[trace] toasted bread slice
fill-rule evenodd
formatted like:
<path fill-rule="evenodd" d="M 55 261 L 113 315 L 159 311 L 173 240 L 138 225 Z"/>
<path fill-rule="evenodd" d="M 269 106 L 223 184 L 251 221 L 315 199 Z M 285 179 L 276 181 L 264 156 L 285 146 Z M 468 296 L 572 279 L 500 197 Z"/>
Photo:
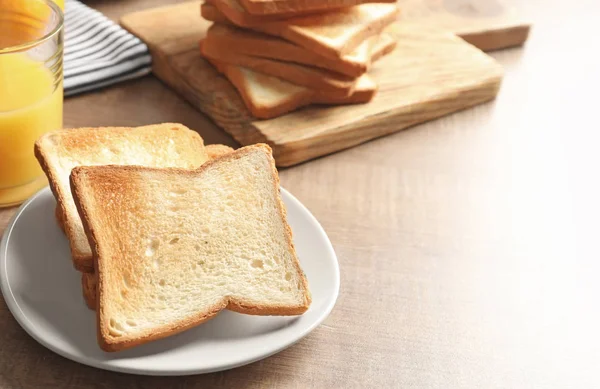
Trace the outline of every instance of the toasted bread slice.
<path fill-rule="evenodd" d="M 89 309 L 96 310 L 96 280 L 95 273 L 82 272 L 82 289 L 84 300 Z M 226 145 L 220 144 L 211 144 L 205 146 L 205 149 L 209 158 L 214 159 L 230 153 L 234 151 L 234 149 Z M 59 207 L 56 208 L 57 214 L 57 222 L 58 220 L 58 215 Z"/>
<path fill-rule="evenodd" d="M 229 80 L 239 93 L 245 105 L 253 116 L 262 119 L 268 119 L 277 117 L 307 105 L 311 104 L 315 91 L 307 88 L 295 85 L 275 77 L 262 74 L 249 69 L 233 65 L 221 64 L 215 61 L 211 61 L 220 72 Z"/>
<path fill-rule="evenodd" d="M 313 52 L 327 57 L 336 58 L 349 54 L 368 38 L 379 34 L 390 24 L 396 20 L 399 14 L 399 10 L 396 4 L 385 4 L 379 3 L 358 5 L 328 13 L 297 17 L 283 21 L 265 22 L 250 26 L 239 22 L 229 7 L 224 7 L 219 3 L 215 3 L 222 14 L 216 19 L 227 19 L 234 24 L 268 34 L 286 39 Z M 206 13 L 203 8 L 203 16 L 208 19 L 211 15 Z M 213 16 L 218 11 L 212 10 Z"/>
<path fill-rule="evenodd" d="M 234 149 L 229 146 L 221 144 L 212 144 L 210 145 L 206 145 L 205 149 L 209 158 L 210 159 L 214 159 L 230 153 L 234 151 Z"/>
<path fill-rule="evenodd" d="M 258 118 L 267 119 L 279 116 L 312 103 L 327 104 L 354 104 L 370 102 L 378 90 L 377 84 L 366 74 L 358 78 L 352 95 L 344 98 L 339 98 L 307 88 L 294 85 L 275 77 L 259 73 L 249 69 L 237 66 L 224 64 L 217 61 L 211 61 L 216 68 L 227 77 L 237 90 L 251 114 Z M 382 39 L 382 44 L 377 44 L 372 54 L 373 62 L 392 51 L 395 46 L 394 40 Z"/>
<path fill-rule="evenodd" d="M 96 310 L 97 296 L 96 297 L 97 290 L 97 279 L 95 273 L 81 272 L 81 281 L 84 300 L 88 308 L 92 310 Z"/>
<path fill-rule="evenodd" d="M 291 230 L 286 221 L 286 210 L 280 198 L 278 176 L 270 148 L 265 145 L 255 145 L 242 148 L 205 164 L 197 170 L 148 168 L 136 166 L 114 166 L 76 167 L 71 174 L 71 185 L 76 204 L 95 254 L 98 280 L 98 338 L 101 348 L 107 351 L 117 351 L 178 333 L 208 320 L 224 309 L 255 315 L 299 315 L 307 310 L 311 302 L 307 281 L 301 268 L 292 241 Z"/>
<path fill-rule="evenodd" d="M 327 95 L 314 90 L 292 84 L 275 77 L 256 72 L 250 69 L 232 65 L 214 63 L 218 70 L 226 76 L 238 91 L 250 113 L 257 118 L 266 119 L 277 117 L 312 103 L 329 104 L 349 104 L 366 103 L 373 98 L 377 90 L 377 84 L 366 74 L 360 77 L 357 81 L 354 93 L 350 96 L 342 98 Z"/>
<path fill-rule="evenodd" d="M 233 51 L 228 47 L 223 47 L 219 43 L 212 40 L 204 39 L 201 43 L 201 52 L 204 57 L 224 63 L 244 67 L 265 74 L 277 77 L 293 84 L 317 90 L 321 90 L 338 98 L 342 98 L 351 95 L 355 87 L 356 79 L 348 76 L 315 67 L 288 62 L 246 55 Z"/>
<path fill-rule="evenodd" d="M 201 16 L 205 19 L 217 23 L 224 23 L 229 24 L 230 22 L 228 18 L 216 8 L 213 4 L 207 2 L 201 3 Z"/>
<path fill-rule="evenodd" d="M 391 35 L 384 33 L 380 37 L 374 36 L 366 40 L 351 53 L 339 58 L 324 57 L 283 39 L 265 34 L 238 28 L 230 25 L 214 24 L 209 29 L 204 41 L 207 46 L 218 47 L 224 47 L 233 52 L 245 55 L 285 61 L 313 66 L 340 73 L 350 77 L 359 77 L 369 69 L 372 61 L 372 55 L 376 56 L 382 52 L 394 50 L 396 43 Z"/>
<path fill-rule="evenodd" d="M 312 14 L 319 11 L 314 11 L 261 15 L 253 15 L 247 12 L 242 6 L 238 0 L 208 0 L 201 5 L 201 15 L 205 20 L 230 23 L 228 19 L 217 9 L 222 9 L 235 20 L 235 24 L 246 27 L 250 27 L 266 23 L 285 20 L 290 18 Z"/>
<path fill-rule="evenodd" d="M 396 0 L 239 0 L 241 4 L 248 13 L 257 15 L 274 14 L 285 14 L 312 11 L 324 12 L 365 3 L 389 3 L 396 2 Z"/>
<path fill-rule="evenodd" d="M 219 144 L 205 145 L 205 150 L 209 159 L 213 159 L 229 153 L 235 150 L 227 145 Z M 64 221 L 63 223 L 64 217 L 62 216 L 62 212 L 58 203 L 55 210 L 55 213 L 57 224 L 63 233 L 65 232 Z"/>
<path fill-rule="evenodd" d="M 201 137 L 195 132 L 179 124 L 166 124 L 132 128 L 86 128 L 54 131 L 41 136 L 35 143 L 35 154 L 48 179 L 62 216 L 65 232 L 70 242 L 72 258 L 76 269 L 86 272 L 93 271 L 92 252 L 75 206 L 69 186 L 69 174 L 74 167 L 81 165 L 103 165 L 107 164 L 128 165 L 141 165 L 159 167 L 197 168 L 208 159 Z"/>
<path fill-rule="evenodd" d="M 367 103 L 373 99 L 378 89 L 378 85 L 371 77 L 365 74 L 358 78 L 355 89 L 352 95 L 344 98 L 339 98 L 319 92 L 315 94 L 311 102 L 315 104 L 332 105 L 339 105 L 356 104 Z"/>

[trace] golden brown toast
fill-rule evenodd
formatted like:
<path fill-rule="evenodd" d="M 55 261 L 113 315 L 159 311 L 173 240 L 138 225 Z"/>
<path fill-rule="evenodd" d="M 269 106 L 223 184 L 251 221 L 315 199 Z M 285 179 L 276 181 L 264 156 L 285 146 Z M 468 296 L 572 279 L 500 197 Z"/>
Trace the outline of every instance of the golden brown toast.
<path fill-rule="evenodd" d="M 205 38 L 201 43 L 201 49 L 202 55 L 206 58 L 230 65 L 234 65 L 254 70 L 261 73 L 279 78 L 292 84 L 321 91 L 337 98 L 343 98 L 351 95 L 354 90 L 356 83 L 356 79 L 351 77 L 312 66 L 302 65 L 296 63 L 246 55 L 230 50 L 229 47 L 223 47 L 219 43 Z"/>
<path fill-rule="evenodd" d="M 215 9 L 209 4 L 202 7 L 202 16 L 206 19 L 223 23 L 225 19 L 234 24 L 288 40 L 313 52 L 327 57 L 336 58 L 349 54 L 370 37 L 379 35 L 387 26 L 395 21 L 400 13 L 396 4 L 375 3 L 373 4 L 364 4 L 338 10 L 334 12 L 296 17 L 282 21 L 262 22 L 250 25 L 241 22 L 231 7 L 222 7 Z"/>
<path fill-rule="evenodd" d="M 87 272 L 93 271 L 92 252 L 73 201 L 68 181 L 71 170 L 78 165 L 102 165 L 109 164 L 146 165 L 150 166 L 194 168 L 198 167 L 208 159 L 202 139 L 197 133 L 179 124 L 166 123 L 164 124 L 132 128 L 118 127 L 70 129 L 54 131 L 43 135 L 35 143 L 35 154 L 50 183 L 50 187 L 56 199 L 60 210 L 58 214 L 70 243 L 72 258 L 76 269 Z"/>
<path fill-rule="evenodd" d="M 229 51 L 249 56 L 271 59 L 307 65 L 324 69 L 351 77 L 356 78 L 367 72 L 371 65 L 373 56 L 380 56 L 381 52 L 390 51 L 395 47 L 396 43 L 392 36 L 384 32 L 381 36 L 373 36 L 365 41 L 350 54 L 337 58 L 324 57 L 295 44 L 280 38 L 231 26 L 217 23 L 210 27 L 204 40 L 207 47 L 226 47 Z"/>
<path fill-rule="evenodd" d="M 117 351 L 178 333 L 210 319 L 223 309 L 254 315 L 299 315 L 307 310 L 312 302 L 307 281 L 297 258 L 279 189 L 279 180 L 271 150 L 268 146 L 259 144 L 242 148 L 206 163 L 196 170 L 151 168 L 138 166 L 80 166 L 73 169 L 70 180 L 75 202 L 94 252 L 95 267 L 97 271 L 98 295 L 97 308 L 99 344 L 105 351 Z"/>
<path fill-rule="evenodd" d="M 94 272 L 82 272 L 81 276 L 82 278 L 82 289 L 84 300 L 89 309 L 95 310 L 97 298 L 96 293 L 96 278 Z M 209 159 L 214 159 L 230 153 L 234 151 L 234 149 L 228 146 L 221 144 L 213 144 L 204 146 Z M 58 216 L 59 207 L 56 208 L 57 214 L 57 221 L 60 227 L 61 224 Z"/>
<path fill-rule="evenodd" d="M 249 14 L 258 15 L 281 14 L 285 14 L 307 12 L 313 11 L 326 12 L 356 5 L 368 3 L 393 3 L 397 0 L 239 0 L 240 3 Z"/>

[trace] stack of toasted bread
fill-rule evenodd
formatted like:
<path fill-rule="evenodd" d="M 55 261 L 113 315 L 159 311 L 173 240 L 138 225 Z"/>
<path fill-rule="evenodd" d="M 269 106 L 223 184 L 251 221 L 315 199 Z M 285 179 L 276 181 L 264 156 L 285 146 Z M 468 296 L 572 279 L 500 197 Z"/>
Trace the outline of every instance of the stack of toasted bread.
<path fill-rule="evenodd" d="M 399 9 L 394 0 L 205 0 L 201 7 L 202 16 L 213 23 L 200 45 L 201 54 L 230 80 L 241 96 L 249 111 L 256 117 L 265 119 L 275 117 L 313 103 L 322 104 L 348 104 L 369 102 L 375 95 L 379 85 L 367 74 L 372 63 L 393 50 L 396 44 L 394 37 L 385 31 L 398 17 Z"/>
<path fill-rule="evenodd" d="M 305 312 L 311 301 L 307 283 L 296 256 L 283 204 L 280 199 L 278 176 L 269 147 L 265 145 L 248 146 L 236 151 L 225 145 L 205 146 L 201 136 L 179 124 L 162 124 L 135 128 L 86 128 L 56 131 L 43 136 L 36 142 L 35 153 L 49 180 L 52 191 L 57 201 L 56 216 L 59 225 L 69 239 L 74 267 L 81 272 L 84 299 L 89 308 L 97 310 L 99 344 L 105 351 L 116 351 L 177 333 L 209 319 L 225 308 L 244 313 L 259 315 L 296 315 Z"/>

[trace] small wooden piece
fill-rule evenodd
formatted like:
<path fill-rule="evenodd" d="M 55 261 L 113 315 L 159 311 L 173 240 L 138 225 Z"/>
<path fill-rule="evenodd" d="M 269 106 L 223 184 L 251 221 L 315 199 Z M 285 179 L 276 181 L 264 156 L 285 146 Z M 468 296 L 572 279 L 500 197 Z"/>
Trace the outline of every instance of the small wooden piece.
<path fill-rule="evenodd" d="M 531 25 L 522 19 L 512 7 L 503 4 L 503 0 L 399 0 L 403 20 L 440 28 L 451 31 L 482 50 L 487 51 L 522 45 L 527 39 Z"/>
<path fill-rule="evenodd" d="M 210 24 L 199 17 L 200 2 L 190 2 L 126 15 L 121 21 L 124 27 L 147 43 L 153 56 L 153 70 L 156 76 L 173 88 L 193 105 L 205 113 L 243 145 L 264 142 L 272 146 L 278 166 L 289 166 L 353 146 L 462 109 L 494 99 L 502 79 L 502 69 L 496 61 L 451 33 L 406 22 L 396 25 L 393 32 L 399 42 L 396 50 L 374 66 L 371 73 L 379 85 L 379 92 L 371 103 L 351 106 L 330 107 L 314 106 L 271 120 L 257 121 L 249 113 L 233 86 L 199 55 L 198 41 L 203 38 Z"/>

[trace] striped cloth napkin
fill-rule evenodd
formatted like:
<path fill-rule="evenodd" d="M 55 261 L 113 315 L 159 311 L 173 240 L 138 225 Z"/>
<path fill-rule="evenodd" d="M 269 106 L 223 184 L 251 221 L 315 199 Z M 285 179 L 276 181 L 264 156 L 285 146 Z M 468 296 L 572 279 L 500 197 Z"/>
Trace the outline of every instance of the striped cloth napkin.
<path fill-rule="evenodd" d="M 65 97 L 92 90 L 146 75 L 151 71 L 151 58 L 147 46 L 137 38 L 98 12 L 75 0 L 67 0 L 65 14 L 64 82 Z"/>

